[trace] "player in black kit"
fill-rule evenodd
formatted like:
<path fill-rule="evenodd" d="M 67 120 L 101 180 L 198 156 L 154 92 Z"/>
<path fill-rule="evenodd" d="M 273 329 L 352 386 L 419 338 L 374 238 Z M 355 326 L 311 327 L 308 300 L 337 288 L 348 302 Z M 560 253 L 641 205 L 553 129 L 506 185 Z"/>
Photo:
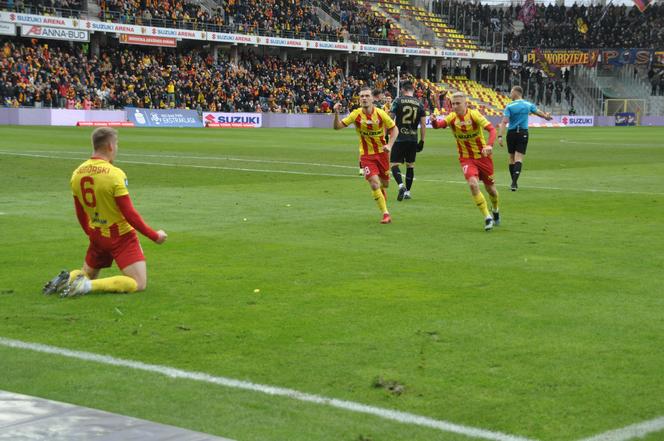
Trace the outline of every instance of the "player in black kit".
<path fill-rule="evenodd" d="M 423 105 L 414 95 L 414 87 L 412 82 L 406 80 L 401 87 L 402 95 L 395 99 L 391 108 L 391 112 L 399 129 L 399 134 L 390 154 L 391 169 L 393 176 L 399 187 L 397 200 L 411 199 L 410 191 L 413 182 L 416 153 L 423 149 L 426 129 L 426 118 Z M 406 162 L 406 182 L 404 186 L 399 165 Z M 418 125 L 420 132 L 420 139 L 418 143 Z"/>

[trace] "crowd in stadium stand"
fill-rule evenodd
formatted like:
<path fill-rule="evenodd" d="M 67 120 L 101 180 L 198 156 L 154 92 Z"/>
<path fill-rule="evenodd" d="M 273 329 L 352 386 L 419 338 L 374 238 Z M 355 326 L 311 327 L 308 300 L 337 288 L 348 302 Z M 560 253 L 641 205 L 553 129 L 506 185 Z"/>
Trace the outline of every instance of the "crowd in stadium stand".
<path fill-rule="evenodd" d="M 76 18 L 80 16 L 82 9 L 83 0 L 6 0 L 1 3 L 3 9 L 12 11 L 29 13 L 41 15 L 48 15 L 70 17 Z"/>
<path fill-rule="evenodd" d="M 395 41 L 397 37 L 389 19 L 382 18 L 378 16 L 369 8 L 365 5 L 359 3 L 355 0 L 336 0 L 327 2 L 333 15 L 338 18 L 341 25 L 340 40 L 347 41 L 351 41 L 350 35 L 358 35 L 361 41 L 366 41 L 368 37 L 377 40 L 383 44 L 388 44 Z"/>
<path fill-rule="evenodd" d="M 319 40 L 348 41 L 381 44 L 397 44 L 399 35 L 388 19 L 381 18 L 365 5 L 353 0 L 336 0 L 325 3 L 325 7 L 340 21 L 337 28 L 322 23 L 314 7 L 304 0 L 271 0 L 261 1 L 217 0 L 217 6 L 209 10 L 199 2 L 184 0 L 97 0 L 100 10 L 97 18 L 106 21 L 152 26 L 255 34 Z M 1 3 L 3 9 L 45 15 L 80 16 L 83 0 L 9 0 Z"/>
<path fill-rule="evenodd" d="M 395 74 L 386 74 L 383 67 L 374 63 L 354 63 L 349 76 L 345 76 L 341 67 L 323 60 L 295 59 L 284 61 L 276 57 L 258 55 L 250 51 L 242 53 L 236 65 L 221 55 L 216 63 L 211 55 L 197 49 L 179 53 L 131 47 L 104 49 L 98 57 L 86 53 L 86 46 L 72 47 L 65 44 L 43 44 L 33 40 L 5 40 L 0 55 L 0 95 L 3 105 L 10 107 L 54 107 L 76 109 L 139 107 L 150 108 L 185 108 L 214 111 L 282 112 L 295 113 L 330 112 L 334 102 L 341 100 L 349 107 L 357 104 L 359 87 L 364 84 L 384 89 L 394 95 Z M 434 85 L 420 80 L 417 93 L 431 109 L 434 105 Z"/>
<path fill-rule="evenodd" d="M 560 78 L 548 78 L 535 68 L 531 67 L 523 67 L 514 72 L 516 77 L 513 82 L 522 86 L 524 90 L 524 97 L 539 105 L 549 106 L 562 103 L 564 98 L 568 105 L 573 108 L 575 98 L 569 83 L 570 75 L 569 69 L 565 69 L 560 76 Z"/>
<path fill-rule="evenodd" d="M 551 4 L 547 5 L 537 4 L 533 17 L 524 17 L 521 5 L 511 5 L 506 8 L 491 8 L 486 4 L 454 0 L 448 3 L 437 0 L 433 3 L 434 11 L 444 15 L 450 14 L 460 30 L 468 34 L 479 29 L 491 29 L 505 32 L 505 48 L 642 48 L 661 47 L 664 42 L 664 6 L 654 3 L 642 13 L 635 7 L 609 5 L 580 6 L 576 4 L 570 7 Z M 520 32 L 515 25 L 518 20 L 526 26 Z"/>

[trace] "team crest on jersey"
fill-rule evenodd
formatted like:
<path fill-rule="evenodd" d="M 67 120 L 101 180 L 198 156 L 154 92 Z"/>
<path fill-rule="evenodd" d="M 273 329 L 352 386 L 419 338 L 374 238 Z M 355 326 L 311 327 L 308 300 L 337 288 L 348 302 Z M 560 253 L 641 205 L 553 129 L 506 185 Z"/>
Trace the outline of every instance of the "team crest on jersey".
<path fill-rule="evenodd" d="M 366 125 L 372 125 L 373 123 L 373 121 L 371 120 L 367 120 L 366 123 Z"/>

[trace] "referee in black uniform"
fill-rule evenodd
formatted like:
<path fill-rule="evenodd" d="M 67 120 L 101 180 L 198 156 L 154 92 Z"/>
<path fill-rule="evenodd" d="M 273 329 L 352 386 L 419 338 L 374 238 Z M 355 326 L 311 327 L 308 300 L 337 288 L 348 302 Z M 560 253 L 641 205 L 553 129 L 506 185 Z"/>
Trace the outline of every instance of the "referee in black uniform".
<path fill-rule="evenodd" d="M 513 101 L 507 105 L 504 111 L 504 116 L 498 128 L 498 142 L 501 147 L 503 144 L 503 134 L 506 126 L 509 122 L 509 128 L 507 134 L 507 145 L 509 156 L 509 169 L 512 181 L 510 188 L 512 192 L 518 189 L 518 180 L 521 174 L 523 158 L 525 156 L 528 142 L 528 117 L 531 113 L 548 120 L 552 119 L 550 113 L 542 112 L 532 103 L 522 99 L 523 89 L 519 86 L 514 86 L 511 91 L 511 98 Z"/>

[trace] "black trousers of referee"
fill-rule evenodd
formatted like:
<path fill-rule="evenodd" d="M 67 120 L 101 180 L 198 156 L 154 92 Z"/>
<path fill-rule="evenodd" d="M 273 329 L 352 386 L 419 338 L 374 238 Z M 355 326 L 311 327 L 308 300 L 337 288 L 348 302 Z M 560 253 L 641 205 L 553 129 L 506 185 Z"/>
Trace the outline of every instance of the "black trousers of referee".
<path fill-rule="evenodd" d="M 518 128 L 513 130 L 508 130 L 506 139 L 508 152 L 511 156 L 518 152 L 525 156 L 528 143 L 528 129 L 520 129 Z M 516 187 L 519 178 L 521 173 L 522 165 L 522 161 L 516 161 L 512 164 L 509 164 L 509 169 L 512 180 L 512 186 Z"/>

